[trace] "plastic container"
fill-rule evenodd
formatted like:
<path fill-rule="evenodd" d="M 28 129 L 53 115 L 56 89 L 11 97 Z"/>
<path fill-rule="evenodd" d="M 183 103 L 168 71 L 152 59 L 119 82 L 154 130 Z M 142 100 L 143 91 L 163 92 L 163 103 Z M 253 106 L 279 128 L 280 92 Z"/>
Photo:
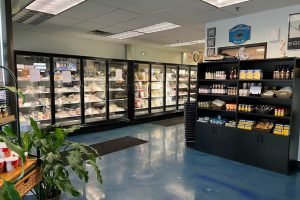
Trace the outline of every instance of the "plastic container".
<path fill-rule="evenodd" d="M 6 168 L 5 165 L 5 159 L 1 158 L 0 159 L 0 174 L 5 172 Z"/>
<path fill-rule="evenodd" d="M 18 166 L 19 158 L 17 157 L 9 157 L 5 159 L 6 166 L 6 170 L 7 172 L 11 172 L 15 170 L 16 170 L 16 169 Z"/>
<path fill-rule="evenodd" d="M 7 148 L 7 146 L 4 142 L 0 142 L 0 158 L 6 158 L 11 156 L 11 152 L 9 148 Z"/>

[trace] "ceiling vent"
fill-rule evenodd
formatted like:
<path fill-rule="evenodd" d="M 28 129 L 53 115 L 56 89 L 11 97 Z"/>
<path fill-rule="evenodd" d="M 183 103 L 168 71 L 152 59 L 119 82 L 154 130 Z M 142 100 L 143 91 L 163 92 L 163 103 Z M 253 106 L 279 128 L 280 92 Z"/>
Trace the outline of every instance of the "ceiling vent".
<path fill-rule="evenodd" d="M 13 17 L 12 21 L 15 23 L 22 23 L 26 24 L 37 25 L 42 23 L 53 17 L 55 15 L 39 12 L 26 9 L 23 9 L 15 15 Z"/>
<path fill-rule="evenodd" d="M 99 30 L 92 30 L 94 31 L 90 31 L 89 33 L 100 36 L 106 37 L 112 35 L 113 33 L 103 31 Z"/>

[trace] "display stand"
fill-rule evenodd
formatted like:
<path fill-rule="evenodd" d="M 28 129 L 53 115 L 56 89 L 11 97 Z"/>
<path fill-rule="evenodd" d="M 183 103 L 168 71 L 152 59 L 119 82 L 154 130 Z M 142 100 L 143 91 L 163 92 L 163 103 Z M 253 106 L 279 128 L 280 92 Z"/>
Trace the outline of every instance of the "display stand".
<path fill-rule="evenodd" d="M 196 124 L 197 116 L 197 105 L 194 101 L 194 103 L 186 102 L 184 108 L 184 118 L 185 132 L 186 146 L 189 147 L 194 147 L 195 143 Z"/>
<path fill-rule="evenodd" d="M 217 125 L 209 123 L 197 122 L 196 131 L 196 148 L 201 151 L 229 159 L 256 166 L 278 172 L 288 174 L 297 162 L 298 158 L 299 130 L 299 117 L 300 107 L 299 103 L 300 95 L 300 81 L 299 76 L 300 60 L 296 58 L 285 58 L 281 59 L 254 60 L 235 62 L 216 62 L 199 64 L 198 69 L 199 73 L 198 78 L 198 88 L 215 84 L 217 89 L 222 88 L 223 85 L 234 87 L 241 89 L 248 83 L 261 84 L 263 88 L 275 88 L 291 87 L 293 91 L 292 98 L 279 98 L 275 95 L 270 97 L 259 95 L 254 96 L 248 95 L 242 96 L 241 92 L 236 95 L 203 93 L 198 95 L 198 117 L 215 117 L 220 116 L 224 119 L 236 121 L 238 123 L 242 120 L 250 120 L 258 122 L 263 121 L 270 121 L 276 124 L 284 124 L 286 128 L 290 127 L 289 134 L 275 134 L 274 127 L 268 132 L 260 130 L 256 130 L 246 125 L 247 130 L 241 129 L 245 127 L 226 127 L 223 125 Z M 287 113 L 283 116 L 276 115 L 273 109 L 272 113 L 265 113 L 253 111 L 239 111 L 238 106 L 244 104 L 250 104 L 254 106 L 263 105 L 270 105 L 279 108 L 283 108 L 290 111 L 290 114 Z M 236 110 L 227 110 L 224 108 L 207 107 L 203 102 L 208 102 L 217 99 L 236 105 Z M 238 76 L 244 70 L 258 70 L 262 71 L 263 76 L 255 80 L 253 77 L 250 81 Z M 287 69 L 294 72 L 293 77 L 279 80 L 274 78 L 274 71 L 278 69 Z M 226 71 L 227 75 L 225 79 L 222 79 L 222 72 L 219 80 L 211 79 L 207 79 L 205 75 L 208 70 L 213 72 L 218 71 Z M 237 78 L 229 80 L 229 71 L 234 68 L 237 70 Z"/>

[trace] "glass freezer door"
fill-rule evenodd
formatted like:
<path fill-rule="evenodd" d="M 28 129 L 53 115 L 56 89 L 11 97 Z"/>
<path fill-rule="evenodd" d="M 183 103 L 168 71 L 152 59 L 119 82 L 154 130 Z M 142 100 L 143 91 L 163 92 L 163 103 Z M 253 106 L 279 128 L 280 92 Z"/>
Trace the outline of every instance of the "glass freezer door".
<path fill-rule="evenodd" d="M 178 99 L 179 97 L 178 104 L 178 109 L 180 110 L 184 109 L 184 103 L 188 101 L 188 94 L 189 88 L 188 83 L 189 85 L 189 67 L 187 66 L 179 66 L 179 84 L 178 86 L 179 90 Z"/>
<path fill-rule="evenodd" d="M 70 58 L 66 58 L 54 57 L 54 81 L 55 103 L 55 110 L 56 108 L 55 114 L 56 124 L 67 125 L 81 124 L 81 114 L 80 81 L 80 59 Z"/>
<path fill-rule="evenodd" d="M 177 100 L 177 76 L 178 78 L 177 71 L 177 66 L 173 66 L 167 65 L 166 68 L 166 111 L 171 111 L 176 110 Z"/>
<path fill-rule="evenodd" d="M 134 80 L 135 94 L 135 98 L 134 102 L 135 106 L 135 117 L 149 114 L 149 88 L 149 80 L 150 64 L 146 64 L 136 63 L 134 66 Z"/>
<path fill-rule="evenodd" d="M 196 67 L 191 66 L 190 69 L 190 85 L 189 83 L 190 89 L 190 102 L 195 102 L 197 98 L 197 67 L 195 66 Z"/>
<path fill-rule="evenodd" d="M 85 116 L 85 122 L 88 123 L 102 121 L 106 120 L 106 60 L 96 59 L 98 60 L 84 60 L 84 84 Z"/>
<path fill-rule="evenodd" d="M 30 117 L 37 121 L 41 128 L 45 128 L 49 125 L 51 125 L 51 104 L 50 81 L 50 57 L 17 55 L 16 57 L 17 69 L 17 73 L 18 87 L 20 91 L 25 95 L 25 103 L 20 97 L 19 102 L 19 109 L 20 131 L 26 131 L 30 130 Z"/>
<path fill-rule="evenodd" d="M 110 61 L 109 64 L 109 115 L 109 119 L 128 119 L 128 85 L 127 81 L 128 77 L 128 64 L 127 62 L 117 61 Z"/>
<path fill-rule="evenodd" d="M 164 65 L 160 65 L 154 64 L 151 67 L 151 113 L 156 113 L 163 112 L 164 110 L 163 106 L 164 106 L 163 100 L 164 98 Z"/>

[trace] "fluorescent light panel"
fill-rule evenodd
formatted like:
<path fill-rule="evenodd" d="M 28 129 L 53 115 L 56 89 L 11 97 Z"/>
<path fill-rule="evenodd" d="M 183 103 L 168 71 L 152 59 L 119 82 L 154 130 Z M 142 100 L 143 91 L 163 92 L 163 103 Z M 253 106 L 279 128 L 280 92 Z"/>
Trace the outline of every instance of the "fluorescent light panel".
<path fill-rule="evenodd" d="M 163 23 L 156 24 L 154 25 L 148 26 L 134 30 L 132 30 L 136 32 L 147 33 L 161 32 L 160 31 L 168 30 L 180 27 L 180 25 L 175 24 L 167 22 L 163 22 Z"/>
<path fill-rule="evenodd" d="M 56 15 L 60 13 L 85 1 L 87 0 L 36 0 L 26 7 L 26 9 L 27 9 L 51 14 Z"/>
<path fill-rule="evenodd" d="M 194 40 L 196 41 L 191 41 L 187 42 L 177 43 L 166 45 L 164 46 L 172 47 L 187 46 L 192 45 L 205 43 L 205 40 Z"/>
<path fill-rule="evenodd" d="M 248 0 L 201 0 L 215 6 L 219 8 L 228 6 L 240 3 L 250 1 Z"/>
<path fill-rule="evenodd" d="M 109 38 L 118 39 L 125 39 L 138 36 L 145 34 L 143 33 L 132 31 L 128 31 L 126 32 L 120 33 L 108 36 Z"/>

